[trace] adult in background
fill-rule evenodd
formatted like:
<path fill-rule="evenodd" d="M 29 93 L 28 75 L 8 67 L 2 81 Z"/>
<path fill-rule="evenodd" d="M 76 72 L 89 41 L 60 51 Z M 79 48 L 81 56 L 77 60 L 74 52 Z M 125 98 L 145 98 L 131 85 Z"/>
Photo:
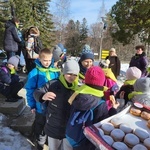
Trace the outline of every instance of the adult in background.
<path fill-rule="evenodd" d="M 106 61 L 108 58 L 110 60 L 109 69 L 110 67 L 116 78 L 117 78 L 118 75 L 119 77 L 121 64 L 119 59 L 116 53 L 116 52 L 115 48 L 111 48 L 109 52 L 109 56 L 106 57 Z"/>
<path fill-rule="evenodd" d="M 130 64 L 129 62 L 129 67 L 134 67 L 134 66 L 141 70 L 142 74 L 141 76 L 143 77 L 146 76 L 147 71 L 146 70 L 146 69 L 148 65 L 148 60 L 144 51 L 145 49 L 146 48 L 142 45 L 138 45 L 135 47 L 136 53 L 131 59 Z"/>
<path fill-rule="evenodd" d="M 79 84 L 83 84 L 85 79 L 85 74 L 88 68 L 89 69 L 92 65 L 93 67 L 94 59 L 94 55 L 89 45 L 86 44 L 83 49 L 81 55 L 81 56 L 78 63 L 79 63 L 80 70 L 79 75 Z"/>
<path fill-rule="evenodd" d="M 26 68 L 28 74 L 32 69 L 36 67 L 35 60 L 35 59 L 39 58 L 39 53 L 42 48 L 42 41 L 40 39 L 40 32 L 38 28 L 36 27 L 30 27 L 28 32 L 25 38 L 25 49 L 24 56 L 25 54 Z"/>
<path fill-rule="evenodd" d="M 18 51 L 18 45 L 21 41 L 21 39 L 19 37 L 17 29 L 19 25 L 19 21 L 18 19 L 14 17 L 15 18 L 11 18 L 13 19 L 7 21 L 5 25 L 4 41 L 3 46 L 4 44 L 4 50 L 6 51 L 7 57 L 7 61 L 11 56 L 15 56 L 17 51 Z"/>

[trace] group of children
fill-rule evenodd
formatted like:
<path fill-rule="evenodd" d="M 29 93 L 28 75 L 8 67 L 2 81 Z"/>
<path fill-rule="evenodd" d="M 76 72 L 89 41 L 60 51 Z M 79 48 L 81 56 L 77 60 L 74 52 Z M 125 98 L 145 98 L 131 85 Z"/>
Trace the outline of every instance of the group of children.
<path fill-rule="evenodd" d="M 150 96 L 149 92 L 150 78 L 147 77 L 141 78 L 141 72 L 138 68 L 134 67 L 127 68 L 126 76 L 126 80 L 120 89 L 117 84 L 117 80 L 109 67 L 109 60 L 101 61 L 98 66 L 93 66 L 94 60 L 94 56 L 87 45 L 84 49 L 81 55 L 79 62 L 71 58 L 66 59 L 66 57 L 64 62 L 64 57 L 57 45 L 53 51 L 46 48 L 42 49 L 39 54 L 39 58 L 35 60 L 36 67 L 29 72 L 26 84 L 25 85 L 27 101 L 28 104 L 31 109 L 32 113 L 35 113 L 35 124 L 34 131 L 36 136 L 37 150 L 42 150 L 47 139 L 48 141 L 49 150 L 79 150 L 83 149 L 90 150 L 94 150 L 95 146 L 85 138 L 84 143 L 81 142 L 77 147 L 72 147 L 66 138 L 66 128 L 71 115 L 76 110 L 81 112 L 90 110 L 94 107 L 94 116 L 93 123 L 96 123 L 106 118 L 115 114 L 123 109 L 131 102 L 137 101 L 145 105 L 150 106 L 149 98 Z M 6 70 L 1 67 L 0 75 L 0 86 L 4 86 L 0 92 L 7 97 L 7 101 L 9 101 L 8 95 L 14 98 L 18 96 L 17 93 L 24 85 L 18 79 L 14 79 L 15 75 L 16 75 L 14 69 L 17 65 L 19 61 L 16 56 L 13 56 L 5 65 Z M 15 87 L 18 88 L 13 94 L 5 94 L 4 90 L 7 88 L 7 84 L 13 86 L 15 83 Z M 63 67 L 61 68 L 57 67 L 57 64 L 63 59 Z M 5 82 L 4 74 L 9 76 L 9 81 Z M 101 105 L 97 105 L 103 100 L 105 100 Z M 74 130 L 71 132 L 76 133 Z"/>

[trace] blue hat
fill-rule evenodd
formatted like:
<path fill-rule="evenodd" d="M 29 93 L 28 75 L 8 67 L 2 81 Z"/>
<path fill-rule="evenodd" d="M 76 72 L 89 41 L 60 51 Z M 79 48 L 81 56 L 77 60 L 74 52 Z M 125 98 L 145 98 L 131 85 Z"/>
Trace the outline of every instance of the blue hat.
<path fill-rule="evenodd" d="M 93 50 L 91 50 L 89 45 L 85 44 L 85 45 L 82 51 L 80 60 L 81 62 L 87 59 L 90 59 L 94 61 L 94 55 L 92 51 Z"/>

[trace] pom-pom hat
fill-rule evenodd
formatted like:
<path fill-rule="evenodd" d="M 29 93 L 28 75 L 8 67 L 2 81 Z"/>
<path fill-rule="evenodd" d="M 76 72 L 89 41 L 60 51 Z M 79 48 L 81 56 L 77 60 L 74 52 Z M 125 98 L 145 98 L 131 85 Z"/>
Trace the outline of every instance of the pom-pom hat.
<path fill-rule="evenodd" d="M 101 86 L 99 87 L 104 86 L 105 79 L 105 75 L 103 70 L 98 66 L 92 66 L 92 67 L 88 69 L 85 75 L 85 84 L 90 85 Z"/>
<path fill-rule="evenodd" d="M 90 50 L 90 46 L 86 44 L 83 49 L 81 55 L 80 62 L 81 62 L 87 59 L 92 59 L 90 60 L 94 61 L 94 55 L 91 49 Z"/>

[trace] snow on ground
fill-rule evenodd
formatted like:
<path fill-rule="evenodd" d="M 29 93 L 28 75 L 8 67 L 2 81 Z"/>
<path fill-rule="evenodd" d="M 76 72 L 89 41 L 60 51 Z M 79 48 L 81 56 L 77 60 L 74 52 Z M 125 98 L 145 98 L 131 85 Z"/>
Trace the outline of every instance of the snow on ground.
<path fill-rule="evenodd" d="M 0 150 L 31 150 L 32 148 L 31 149 L 31 144 L 28 142 L 26 138 L 22 136 L 19 132 L 14 131 L 8 127 L 7 126 L 6 124 L 7 120 L 6 116 L 5 116 L 1 114 L 0 115 Z M 121 76 L 117 79 L 119 80 L 117 84 L 121 86 L 125 79 L 125 73 L 128 67 L 128 64 L 121 64 Z"/>
<path fill-rule="evenodd" d="M 31 150 L 31 145 L 24 136 L 23 136 L 18 132 L 14 131 L 8 127 L 7 126 L 7 117 L 0 113 L 0 150 Z"/>

